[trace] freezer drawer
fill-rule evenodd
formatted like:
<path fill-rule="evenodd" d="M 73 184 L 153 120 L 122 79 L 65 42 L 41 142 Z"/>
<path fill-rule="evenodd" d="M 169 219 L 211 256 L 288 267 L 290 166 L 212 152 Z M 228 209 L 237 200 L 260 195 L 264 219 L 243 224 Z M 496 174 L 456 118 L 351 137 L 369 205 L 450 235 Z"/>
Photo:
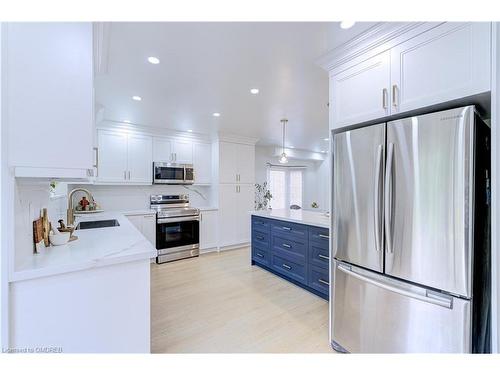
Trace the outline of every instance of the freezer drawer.
<path fill-rule="evenodd" d="M 360 353 L 382 353 L 439 352 L 466 353 L 471 352 L 471 300 L 456 298 L 392 279 L 385 276 L 335 261 L 334 266 L 334 280 L 332 330 L 333 345 L 339 345 L 349 352 Z"/>

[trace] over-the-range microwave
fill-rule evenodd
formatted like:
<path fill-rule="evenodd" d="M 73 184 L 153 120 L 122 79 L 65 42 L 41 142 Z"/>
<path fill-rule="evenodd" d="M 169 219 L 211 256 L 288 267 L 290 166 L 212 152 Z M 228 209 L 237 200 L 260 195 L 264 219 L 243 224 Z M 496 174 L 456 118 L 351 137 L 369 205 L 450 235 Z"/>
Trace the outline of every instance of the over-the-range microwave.
<path fill-rule="evenodd" d="M 191 164 L 165 163 L 167 162 L 153 162 L 153 184 L 194 184 L 194 172 L 193 165 Z"/>

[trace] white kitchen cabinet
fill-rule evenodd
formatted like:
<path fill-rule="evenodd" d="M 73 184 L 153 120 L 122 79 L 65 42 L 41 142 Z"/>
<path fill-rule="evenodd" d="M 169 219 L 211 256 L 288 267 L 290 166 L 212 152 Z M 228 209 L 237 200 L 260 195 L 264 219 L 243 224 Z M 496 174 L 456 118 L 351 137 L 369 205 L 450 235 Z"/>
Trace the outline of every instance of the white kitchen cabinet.
<path fill-rule="evenodd" d="M 395 47 L 391 51 L 391 113 L 402 112 L 484 92 L 490 91 L 490 69 L 491 61 L 490 57 L 491 23 L 446 23 Z"/>
<path fill-rule="evenodd" d="M 255 200 L 254 185 L 252 184 L 243 184 L 238 186 L 238 191 L 236 197 L 237 202 L 236 206 L 238 209 L 236 212 L 236 221 L 235 219 L 236 226 L 235 230 L 236 234 L 238 240 L 244 243 L 250 242 L 251 225 L 250 224 L 250 213 L 254 208 L 254 198 Z"/>
<path fill-rule="evenodd" d="M 153 158 L 155 162 L 166 162 L 186 164 L 193 164 L 193 142 L 189 140 L 178 139 L 158 137 L 154 137 L 153 142 Z"/>
<path fill-rule="evenodd" d="M 138 134 L 130 134 L 112 130 L 98 129 L 98 171 L 97 182 L 104 183 L 133 184 L 152 184 L 152 137 Z"/>
<path fill-rule="evenodd" d="M 124 133 L 98 130 L 98 166 L 97 181 L 116 182 L 125 182 L 126 178 L 127 164 L 127 135 Z"/>
<path fill-rule="evenodd" d="M 94 107 L 93 88 L 93 38 L 92 23 L 14 23 L 3 24 L 5 31 L 2 35 L 2 58 L 5 76 L 9 80 L 4 82 L 5 123 L 9 126 L 9 164 L 14 167 L 17 176 L 34 177 L 85 178 L 93 166 L 92 141 Z"/>
<path fill-rule="evenodd" d="M 166 138 L 153 137 L 153 162 L 173 162 L 173 140 Z"/>
<path fill-rule="evenodd" d="M 255 146 L 251 145 L 228 142 L 219 142 L 219 183 L 249 183 L 253 184 L 255 179 Z"/>
<path fill-rule="evenodd" d="M 250 240 L 250 217 L 249 212 L 254 208 L 254 186 L 250 184 L 237 185 L 233 184 L 221 184 L 219 187 L 219 247 L 231 246 L 248 243 Z"/>
<path fill-rule="evenodd" d="M 130 215 L 125 215 L 127 218 L 141 233 L 155 248 L 156 246 L 156 214 L 128 214 Z"/>
<path fill-rule="evenodd" d="M 212 249 L 217 247 L 217 217 L 218 213 L 217 210 L 209 210 L 200 212 L 200 250 L 205 250 Z"/>
<path fill-rule="evenodd" d="M 152 139 L 148 136 L 130 134 L 128 137 L 128 155 L 127 153 L 128 170 L 127 174 L 128 182 L 137 183 L 152 183 Z"/>
<path fill-rule="evenodd" d="M 175 140 L 173 146 L 174 160 L 176 163 L 189 164 L 193 163 L 193 141 Z"/>
<path fill-rule="evenodd" d="M 205 143 L 193 143 L 193 164 L 195 175 L 195 184 L 210 184 L 212 181 L 212 148 L 211 144 Z"/>
<path fill-rule="evenodd" d="M 358 64 L 330 76 L 331 93 L 330 104 L 332 119 L 335 128 L 341 127 L 347 125 L 354 124 L 389 115 L 390 61 L 390 51 L 385 51 Z"/>

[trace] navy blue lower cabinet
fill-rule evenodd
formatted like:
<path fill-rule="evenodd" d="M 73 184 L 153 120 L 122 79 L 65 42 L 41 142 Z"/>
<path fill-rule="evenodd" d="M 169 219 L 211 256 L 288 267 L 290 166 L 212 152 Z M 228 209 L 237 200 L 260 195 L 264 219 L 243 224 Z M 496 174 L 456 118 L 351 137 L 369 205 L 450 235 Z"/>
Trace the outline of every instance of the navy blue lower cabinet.
<path fill-rule="evenodd" d="M 329 229 L 284 221 L 256 216 L 252 216 L 252 264 L 265 269 L 325 299 L 329 300 Z"/>

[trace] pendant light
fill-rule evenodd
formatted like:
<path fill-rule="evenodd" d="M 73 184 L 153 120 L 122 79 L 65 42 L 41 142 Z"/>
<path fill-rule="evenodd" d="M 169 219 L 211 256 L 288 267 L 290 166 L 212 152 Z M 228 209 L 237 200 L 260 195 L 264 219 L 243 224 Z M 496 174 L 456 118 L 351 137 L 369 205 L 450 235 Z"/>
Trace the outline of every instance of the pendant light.
<path fill-rule="evenodd" d="M 283 119 L 279 121 L 282 123 L 282 152 L 279 159 L 279 163 L 283 164 L 288 163 L 288 158 L 285 152 L 285 137 L 286 125 L 288 121 L 287 119 Z"/>

